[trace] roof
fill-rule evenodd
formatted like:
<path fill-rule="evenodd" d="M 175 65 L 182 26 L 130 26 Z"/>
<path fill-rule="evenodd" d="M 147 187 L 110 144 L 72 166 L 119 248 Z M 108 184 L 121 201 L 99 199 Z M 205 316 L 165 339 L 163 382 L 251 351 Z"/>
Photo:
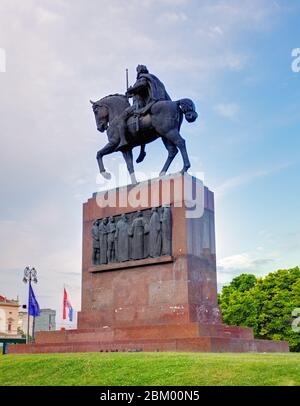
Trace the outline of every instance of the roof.
<path fill-rule="evenodd" d="M 48 308 L 44 308 L 40 309 L 41 313 L 56 313 L 56 310 Z"/>
<path fill-rule="evenodd" d="M 0 295 L 0 304 L 16 305 L 17 306 L 19 305 L 19 301 L 17 300 L 10 300 L 8 299 L 4 296 Z"/>

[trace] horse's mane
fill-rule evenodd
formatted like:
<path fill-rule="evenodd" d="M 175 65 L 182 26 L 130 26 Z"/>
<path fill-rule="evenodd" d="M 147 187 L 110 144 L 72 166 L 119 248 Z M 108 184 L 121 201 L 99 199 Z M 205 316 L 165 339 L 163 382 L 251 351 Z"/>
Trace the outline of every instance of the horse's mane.
<path fill-rule="evenodd" d="M 104 97 L 95 103 L 97 103 L 97 104 L 104 101 L 108 98 L 116 96 L 121 97 L 127 100 L 128 100 L 126 96 L 125 95 L 116 93 L 117 94 L 114 94 L 108 95 Z"/>

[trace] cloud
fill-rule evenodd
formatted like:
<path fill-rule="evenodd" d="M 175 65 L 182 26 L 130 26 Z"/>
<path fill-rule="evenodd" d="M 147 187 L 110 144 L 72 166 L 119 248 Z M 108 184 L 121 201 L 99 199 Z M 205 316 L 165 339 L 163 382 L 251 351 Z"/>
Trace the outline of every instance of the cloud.
<path fill-rule="evenodd" d="M 230 103 L 224 104 L 222 103 L 215 106 L 215 111 L 222 117 L 232 119 L 237 116 L 238 113 L 240 109 L 239 105 L 235 103 Z"/>
<path fill-rule="evenodd" d="M 237 26 L 243 25 L 245 29 L 267 29 L 270 25 L 269 18 L 274 17 L 281 9 L 278 4 L 278 3 L 267 0 L 256 1 L 248 0 L 244 0 L 241 7 L 238 6 L 238 2 L 234 0 L 223 0 L 219 1 L 206 3 L 206 8 L 207 15 L 216 15 L 216 20 L 225 21 L 227 26 L 233 30 Z"/>
<path fill-rule="evenodd" d="M 253 274 L 259 277 L 283 268 L 283 259 L 288 253 L 288 257 L 284 262 L 284 266 L 286 269 L 295 267 L 300 265 L 299 264 L 300 233 L 297 231 L 283 234 L 279 239 L 278 235 L 274 236 L 266 230 L 262 230 L 259 233 L 263 246 L 259 246 L 254 250 L 227 256 L 218 260 L 217 266 L 218 274 L 218 283 L 219 289 L 223 286 L 230 283 L 233 278 L 243 273 L 248 273 Z"/>
<path fill-rule="evenodd" d="M 256 179 L 268 176 L 275 173 L 285 169 L 293 165 L 293 162 L 288 162 L 286 163 L 280 164 L 268 169 L 256 170 L 255 171 L 243 174 L 230 178 L 226 180 L 221 184 L 215 188 L 215 193 L 217 197 L 221 197 L 230 191 L 235 189 L 239 187 L 254 181 Z"/>
<path fill-rule="evenodd" d="M 218 269 L 224 272 L 232 272 L 232 270 L 236 270 L 241 271 L 255 269 L 268 264 L 273 261 L 273 259 L 267 258 L 253 258 L 252 254 L 246 253 L 238 254 L 223 258 L 219 261 L 218 265 Z"/>
<path fill-rule="evenodd" d="M 209 28 L 209 30 L 211 34 L 211 36 L 223 36 L 224 34 L 224 33 L 223 29 L 219 26 L 213 26 Z"/>
<path fill-rule="evenodd" d="M 183 12 L 168 12 L 164 13 L 159 16 L 158 21 L 159 23 L 163 23 L 176 24 L 182 22 L 186 22 L 188 19 L 187 15 Z"/>
<path fill-rule="evenodd" d="M 262 250 L 258 250 L 255 252 L 237 254 L 220 259 L 217 266 L 218 272 L 218 284 L 222 286 L 226 284 L 230 283 L 233 278 L 243 273 L 249 273 L 254 274 L 258 276 L 273 270 L 272 267 L 275 262 L 276 257 L 275 259 L 274 255 L 262 256 L 262 254 L 267 255 L 264 253 L 260 251 Z"/>
<path fill-rule="evenodd" d="M 26 217 L 16 220 L 0 220 L 1 255 L 0 270 L 0 285 L 5 294 L 14 297 L 18 294 L 23 302 L 26 302 L 27 291 L 22 282 L 24 266 L 35 266 L 38 272 L 37 294 L 41 299 L 41 306 L 60 309 L 60 298 L 63 284 L 68 283 L 74 286 L 80 284 L 81 276 L 81 239 L 79 234 L 74 232 L 74 227 L 76 223 L 80 224 L 80 218 L 74 219 L 73 214 L 64 212 L 59 205 L 49 204 L 34 207 L 26 213 Z M 74 299 L 75 308 L 80 308 L 80 292 L 76 292 Z M 51 298 L 46 301 L 46 296 Z"/>
<path fill-rule="evenodd" d="M 41 7 L 37 7 L 36 12 L 36 17 L 39 24 L 57 23 L 58 21 L 62 20 L 62 16 L 57 13 L 53 12 L 48 9 Z"/>

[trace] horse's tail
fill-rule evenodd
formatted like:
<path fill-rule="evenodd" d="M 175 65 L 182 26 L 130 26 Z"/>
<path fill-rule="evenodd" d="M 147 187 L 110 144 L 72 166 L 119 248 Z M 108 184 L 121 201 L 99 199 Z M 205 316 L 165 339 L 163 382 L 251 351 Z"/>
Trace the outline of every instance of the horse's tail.
<path fill-rule="evenodd" d="M 191 123 L 197 120 L 198 115 L 195 109 L 195 106 L 192 100 L 185 98 L 186 99 L 181 99 L 177 101 L 177 103 L 185 117 L 188 122 Z"/>

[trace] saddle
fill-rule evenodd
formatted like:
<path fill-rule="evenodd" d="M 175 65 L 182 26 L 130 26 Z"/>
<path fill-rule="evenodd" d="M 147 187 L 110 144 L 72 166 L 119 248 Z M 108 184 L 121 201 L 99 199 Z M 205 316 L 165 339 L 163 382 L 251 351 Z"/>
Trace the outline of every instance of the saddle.
<path fill-rule="evenodd" d="M 135 118 L 136 130 L 138 132 L 140 128 L 139 125 L 139 119 L 149 113 L 152 107 L 157 101 L 158 100 L 153 100 L 144 107 L 141 108 L 133 111 L 133 113 L 128 116 L 127 120 L 132 117 Z"/>

